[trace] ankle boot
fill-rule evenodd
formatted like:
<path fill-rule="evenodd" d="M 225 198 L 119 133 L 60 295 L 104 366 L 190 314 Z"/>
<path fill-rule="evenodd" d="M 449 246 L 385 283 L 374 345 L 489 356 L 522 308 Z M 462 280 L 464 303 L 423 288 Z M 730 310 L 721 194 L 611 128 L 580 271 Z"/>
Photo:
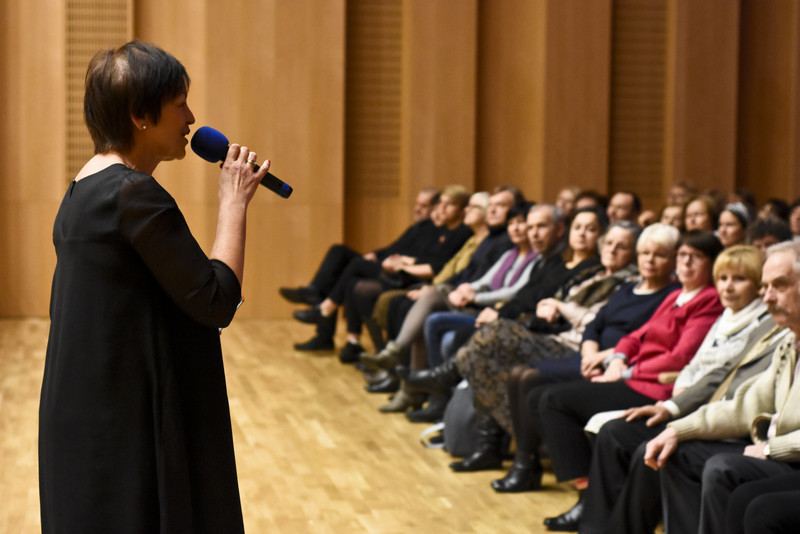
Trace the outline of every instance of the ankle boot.
<path fill-rule="evenodd" d="M 504 431 L 494 419 L 487 413 L 477 412 L 476 417 L 476 430 L 478 442 L 476 450 L 468 457 L 463 460 L 451 463 L 450 466 L 453 471 L 462 472 L 497 469 L 502 468 L 502 446 Z"/>
<path fill-rule="evenodd" d="M 494 490 L 501 493 L 512 493 L 538 490 L 542 488 L 541 482 L 543 471 L 541 464 L 536 459 L 531 462 L 525 463 L 515 462 L 505 477 L 501 479 L 495 480 L 491 484 Z"/>
<path fill-rule="evenodd" d="M 389 403 L 379 408 L 379 411 L 383 413 L 401 413 L 406 411 L 410 408 L 417 409 L 421 406 L 424 401 L 424 394 L 418 393 L 408 393 L 401 388 L 391 399 Z"/>
<path fill-rule="evenodd" d="M 569 510 L 558 516 L 544 519 L 544 523 L 547 529 L 551 531 L 558 531 L 577 532 L 579 529 L 580 521 L 583 513 L 585 490 L 579 490 L 579 501 Z"/>
<path fill-rule="evenodd" d="M 360 361 L 369 367 L 375 369 L 393 370 L 399 362 L 403 348 L 394 341 L 389 341 L 381 351 L 374 355 L 363 353 L 360 356 Z"/>
<path fill-rule="evenodd" d="M 425 407 L 418 410 L 413 410 L 406 413 L 406 418 L 411 422 L 435 423 L 442 420 L 449 398 L 436 394 L 431 394 Z"/>
<path fill-rule="evenodd" d="M 445 395 L 449 395 L 451 390 L 463 379 L 456 365 L 455 358 L 450 358 L 435 368 L 415 371 L 411 371 L 408 375 L 406 381 L 409 385 L 432 394 Z"/>

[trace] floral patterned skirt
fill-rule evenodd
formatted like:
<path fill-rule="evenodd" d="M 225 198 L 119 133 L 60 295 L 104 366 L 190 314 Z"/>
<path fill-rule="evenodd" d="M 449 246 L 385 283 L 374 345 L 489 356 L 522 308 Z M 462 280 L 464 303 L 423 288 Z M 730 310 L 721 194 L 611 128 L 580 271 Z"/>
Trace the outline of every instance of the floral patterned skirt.
<path fill-rule="evenodd" d="M 501 426 L 509 432 L 512 431 L 507 382 L 512 368 L 518 365 L 529 364 L 546 359 L 562 359 L 575 352 L 563 345 L 552 336 L 547 334 L 539 334 L 531 331 L 516 321 L 507 319 L 499 319 L 481 327 L 457 353 L 457 366 L 463 377 L 467 379 L 474 391 L 476 409 L 490 413 Z"/>

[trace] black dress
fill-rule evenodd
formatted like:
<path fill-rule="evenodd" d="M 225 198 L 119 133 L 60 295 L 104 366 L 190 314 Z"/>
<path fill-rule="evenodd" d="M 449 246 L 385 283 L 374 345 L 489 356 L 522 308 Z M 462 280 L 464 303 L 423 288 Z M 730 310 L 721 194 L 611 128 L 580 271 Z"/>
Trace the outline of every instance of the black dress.
<path fill-rule="evenodd" d="M 40 406 L 39 461 L 42 529 L 44 533 L 236 533 L 243 529 L 219 330 L 230 323 L 241 300 L 241 288 L 235 275 L 224 263 L 209 259 L 192 236 L 173 198 L 151 177 L 118 164 L 70 185 L 55 220 L 53 235 L 57 256 L 50 306 L 51 323 Z"/>

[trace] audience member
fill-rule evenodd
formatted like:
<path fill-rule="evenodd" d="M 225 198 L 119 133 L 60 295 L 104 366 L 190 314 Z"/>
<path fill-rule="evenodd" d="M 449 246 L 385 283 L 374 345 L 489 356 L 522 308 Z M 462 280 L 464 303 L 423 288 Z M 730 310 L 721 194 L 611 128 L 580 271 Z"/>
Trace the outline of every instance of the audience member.
<path fill-rule="evenodd" d="M 433 208 L 439 201 L 440 192 L 438 188 L 432 187 L 427 187 L 420 191 L 415 198 L 413 206 L 413 221 L 418 222 L 430 218 L 431 212 Z"/>
<path fill-rule="evenodd" d="M 708 401 L 731 397 L 738 386 L 767 368 L 773 351 L 789 331 L 776 325 L 758 295 L 763 259 L 755 247 L 735 246 L 722 251 L 714 266 L 714 276 L 725 312 L 712 327 L 692 360 L 679 374 L 670 400 L 627 410 L 620 419 L 613 419 L 603 425 L 594 443 L 593 454 L 580 529 L 581 534 L 608 532 L 621 533 L 651 533 L 661 517 L 660 490 L 657 474 L 643 464 L 646 442 L 664 429 L 666 421 L 691 412 Z"/>
<path fill-rule="evenodd" d="M 756 219 L 748 226 L 748 233 L 747 242 L 760 250 L 765 258 L 767 249 L 773 245 L 783 241 L 791 241 L 793 236 L 789 226 L 785 223 L 776 219 L 768 218 L 766 219 Z"/>
<path fill-rule="evenodd" d="M 683 180 L 678 182 L 670 187 L 666 200 L 666 205 L 678 205 L 683 206 L 692 198 L 697 195 L 697 189 L 693 182 L 687 180 Z"/>
<path fill-rule="evenodd" d="M 551 296 L 556 286 L 546 293 L 542 290 L 554 282 L 560 283 L 568 272 L 559 243 L 564 230 L 564 218 L 560 210 L 553 205 L 539 204 L 533 208 L 529 217 L 528 236 L 536 249 L 540 251 L 540 257 L 527 283 L 514 297 L 499 308 L 489 307 L 483 308 L 475 321 L 464 330 L 467 334 L 459 339 L 459 343 L 466 342 L 471 334 L 476 328 L 501 316 L 516 318 L 522 313 L 534 310 L 537 302 L 542 298 Z M 437 324 L 430 324 L 430 319 L 426 324 L 424 333 L 429 366 L 432 370 L 417 371 L 404 377 L 405 382 L 415 388 L 430 392 L 434 391 L 439 392 L 452 388 L 460 379 L 457 368 L 451 358 L 443 360 L 441 345 L 441 339 L 448 329 Z M 584 208 L 601 214 L 596 208 Z M 441 382 L 441 387 L 428 387 Z"/>
<path fill-rule="evenodd" d="M 745 204 L 737 203 L 728 203 L 719 214 L 717 234 L 720 241 L 725 248 L 745 241 L 747 228 L 750 222 L 750 218 Z"/>
<path fill-rule="evenodd" d="M 558 194 L 556 198 L 555 205 L 557 207 L 562 211 L 567 220 L 571 220 L 576 210 L 576 200 L 581 191 L 578 187 L 564 187 Z"/>
<path fill-rule="evenodd" d="M 464 283 L 444 294 L 446 287 L 438 286 L 438 292 L 423 300 L 419 300 L 407 317 L 400 338 L 387 343 L 383 350 L 374 356 L 361 352 L 360 357 L 362 363 L 373 368 L 393 369 L 399 361 L 402 352 L 410 348 L 420 337 L 427 321 L 441 310 L 449 308 L 453 322 L 473 323 L 482 306 L 490 306 L 509 299 L 526 284 L 536 264 L 540 261 L 541 250 L 534 247 L 527 233 L 527 222 L 535 217 L 536 207 L 530 209 L 527 203 L 515 205 L 508 213 L 508 232 L 512 246 L 480 279 Z M 409 407 L 421 404 L 421 396 L 410 394 L 404 387 L 388 405 L 381 407 L 382 412 L 406 411 Z"/>
<path fill-rule="evenodd" d="M 620 220 L 628 220 L 632 222 L 636 222 L 642 210 L 642 206 L 639 197 L 635 193 L 628 191 L 621 191 L 614 194 L 610 200 L 607 209 L 607 214 L 610 225 Z"/>
<path fill-rule="evenodd" d="M 414 214 L 415 222 L 397 239 L 387 247 L 369 252 L 363 255 L 351 248 L 341 244 L 331 246 L 319 266 L 311 282 L 307 285 L 296 288 L 282 287 L 279 290 L 280 295 L 289 302 L 314 306 L 319 304 L 327 293 L 331 291 L 333 287 L 351 260 L 361 258 L 367 261 L 376 262 L 400 250 L 409 248 L 414 240 L 420 239 L 425 230 L 431 228 L 426 222 L 430 217 L 416 218 L 424 213 L 431 214 L 429 204 L 438 204 L 439 198 L 438 191 L 432 194 L 430 189 L 424 189 L 418 193 L 414 205 Z"/>
<path fill-rule="evenodd" d="M 684 223 L 684 209 L 682 204 L 678 205 L 667 205 L 663 207 L 659 216 L 659 222 L 673 226 L 680 231 L 683 231 Z"/>
<path fill-rule="evenodd" d="M 715 230 L 715 226 L 718 218 L 716 206 L 713 198 L 706 196 L 699 196 L 691 199 L 686 205 L 684 211 L 684 229 L 686 232 L 693 231 L 711 231 Z"/>
<path fill-rule="evenodd" d="M 789 221 L 789 225 L 795 241 L 800 241 L 800 197 L 791 205 L 790 212 Z"/>
<path fill-rule="evenodd" d="M 772 218 L 786 222 L 788 221 L 790 213 L 790 207 L 788 203 L 782 199 L 773 197 L 768 199 L 760 208 L 757 215 L 758 218 Z"/>
<path fill-rule="evenodd" d="M 710 328 L 723 310 L 712 282 L 711 274 L 713 262 L 722 248 L 717 238 L 709 232 L 689 232 L 681 238 L 677 256 L 677 274 L 682 286 L 667 297 L 646 324 L 621 339 L 611 356 L 604 361 L 605 370 L 602 375 L 594 376 L 591 381 L 549 385 L 541 397 L 539 409 L 544 436 L 558 481 L 574 480 L 580 492 L 580 500 L 572 509 L 557 517 L 546 519 L 545 526 L 557 528 L 576 524 L 575 518 L 580 516 L 591 457 L 591 447 L 583 428 L 591 417 L 600 412 L 644 405 L 656 400 L 667 400 L 673 387 L 659 380 L 662 374 L 678 371 L 693 357 Z"/>
<path fill-rule="evenodd" d="M 769 368 L 738 391 L 731 400 L 705 405 L 690 415 L 669 423 L 664 431 L 647 444 L 644 463 L 656 470 L 661 470 L 666 530 L 668 534 L 682 532 L 718 533 L 725 521 L 726 508 L 732 492 L 741 484 L 789 473 L 795 473 L 800 459 L 800 417 L 796 407 L 800 399 L 800 380 L 795 379 L 797 363 L 797 336 L 800 332 L 800 245 L 793 243 L 781 243 L 769 249 L 762 276 L 763 298 L 777 324 L 789 328 L 793 333 L 776 350 Z"/>
<path fill-rule="evenodd" d="M 576 213 L 571 223 L 569 237 L 571 256 L 566 264 L 568 271 L 560 283 L 555 280 L 541 287 L 542 294 L 554 295 L 539 300 L 534 314 L 526 314 L 515 319 L 499 319 L 483 325 L 458 352 L 456 364 L 460 374 L 469 381 L 476 393 L 476 409 L 480 412 L 489 412 L 506 431 L 512 430 L 507 415 L 508 403 L 504 401 L 506 391 L 505 376 L 512 365 L 548 353 L 544 350 L 532 351 L 526 349 L 547 346 L 555 350 L 546 357 L 556 358 L 563 351 L 577 348 L 584 327 L 613 292 L 633 271 L 631 263 L 638 228 L 623 220 L 613 227 L 604 241 L 601 266 L 597 262 L 598 242 L 606 219 L 598 209 L 585 209 Z M 436 420 L 442 416 L 450 389 L 445 385 L 431 393 L 427 410 L 416 419 L 424 421 Z"/>
<path fill-rule="evenodd" d="M 580 350 L 560 360 L 544 359 L 513 368 L 508 382 L 510 416 L 517 447 L 514 462 L 507 476 L 491 483 L 497 492 L 513 492 L 533 490 L 540 488 L 542 469 L 539 453 L 542 444 L 540 418 L 538 412 L 539 399 L 548 384 L 583 380 L 599 374 L 604 359 L 612 354 L 614 347 L 622 337 L 639 328 L 646 322 L 668 294 L 680 286 L 670 281 L 675 267 L 675 257 L 679 234 L 673 226 L 655 224 L 643 230 L 636 244 L 636 248 L 640 279 L 622 285 L 584 330 Z"/>

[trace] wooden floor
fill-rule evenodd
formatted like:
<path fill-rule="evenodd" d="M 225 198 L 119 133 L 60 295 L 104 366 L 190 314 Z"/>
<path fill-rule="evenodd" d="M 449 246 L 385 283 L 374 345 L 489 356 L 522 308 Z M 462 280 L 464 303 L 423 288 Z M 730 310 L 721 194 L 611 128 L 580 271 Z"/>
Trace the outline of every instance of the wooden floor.
<path fill-rule="evenodd" d="M 246 531 L 253 533 L 492 533 L 543 532 L 542 518 L 566 511 L 577 497 L 569 485 L 557 485 L 549 472 L 545 477 L 545 491 L 512 495 L 496 494 L 488 484 L 503 473 L 499 471 L 454 474 L 447 466 L 451 458 L 441 450 L 423 448 L 418 438 L 425 425 L 409 423 L 402 415 L 377 412 L 388 396 L 365 393 L 362 375 L 350 366 L 341 365 L 333 353 L 297 353 L 291 344 L 311 336 L 311 328 L 292 321 L 236 321 L 222 335 Z M 0 532 L 22 534 L 39 532 L 37 465 L 37 410 L 48 324 L 44 319 L 0 320 Z"/>

